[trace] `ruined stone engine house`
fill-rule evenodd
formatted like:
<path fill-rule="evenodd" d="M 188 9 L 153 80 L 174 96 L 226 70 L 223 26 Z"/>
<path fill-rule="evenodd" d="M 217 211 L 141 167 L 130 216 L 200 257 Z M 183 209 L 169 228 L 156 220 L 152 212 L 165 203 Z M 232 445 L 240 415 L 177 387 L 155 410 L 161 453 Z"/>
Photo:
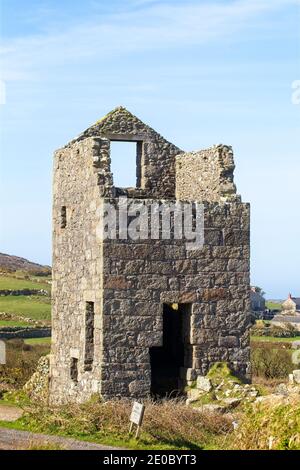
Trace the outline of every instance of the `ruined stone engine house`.
<path fill-rule="evenodd" d="M 50 362 L 50 399 L 52 403 L 83 402 L 96 393 L 107 399 L 117 397 L 143 398 L 150 394 L 163 395 L 182 391 L 187 383 L 206 373 L 211 365 L 219 361 L 226 361 L 240 377 L 249 378 L 249 204 L 242 203 L 233 181 L 234 162 L 232 148 L 221 144 L 205 150 L 186 153 L 166 140 L 124 108 L 118 107 L 63 148 L 55 152 L 54 163 L 53 230 L 53 273 L 52 346 Z M 106 200 L 115 204 L 120 196 L 143 201 L 196 201 L 204 204 L 204 247 L 188 251 L 184 240 L 172 239 L 123 240 L 102 238 L 99 234 L 101 208 Z M 136 186 L 128 188 L 115 187 L 111 166 L 110 146 L 113 141 L 136 142 Z"/>

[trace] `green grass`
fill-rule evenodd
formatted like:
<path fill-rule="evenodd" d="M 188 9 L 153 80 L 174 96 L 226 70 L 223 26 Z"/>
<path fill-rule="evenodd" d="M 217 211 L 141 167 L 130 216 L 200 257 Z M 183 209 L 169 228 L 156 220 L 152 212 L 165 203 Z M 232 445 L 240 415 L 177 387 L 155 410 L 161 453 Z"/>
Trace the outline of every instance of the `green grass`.
<path fill-rule="evenodd" d="M 51 289 L 51 285 L 47 283 L 43 282 L 36 282 L 32 280 L 28 279 L 18 279 L 14 277 L 10 276 L 0 276 L 0 290 L 4 290 L 8 289 L 12 290 L 31 289 L 38 289 L 38 290 L 42 289 L 47 290 L 49 293 Z"/>
<path fill-rule="evenodd" d="M 0 320 L 0 328 L 9 327 L 24 327 L 33 326 L 30 324 L 25 322 L 9 320 Z"/>
<path fill-rule="evenodd" d="M 282 310 L 282 305 L 280 303 L 276 303 L 268 301 L 266 303 L 266 308 L 270 309 L 271 310 Z"/>
<path fill-rule="evenodd" d="M 51 342 L 51 337 L 44 337 L 40 338 L 28 338 L 23 341 L 27 344 L 33 345 L 38 344 L 50 344 Z"/>
<path fill-rule="evenodd" d="M 251 336 L 251 342 L 287 342 L 300 341 L 300 336 L 298 336 L 287 338 L 281 338 L 269 336 Z"/>
<path fill-rule="evenodd" d="M 8 313 L 11 313 L 30 318 L 36 320 L 50 320 L 51 316 L 51 306 L 49 298 L 45 297 L 31 296 L 6 296 L 4 297 L 0 297 L 0 311 Z"/>
<path fill-rule="evenodd" d="M 219 448 L 218 443 L 219 440 L 224 439 L 224 436 L 218 436 L 211 433 L 207 433 L 204 441 L 200 444 L 186 442 L 182 442 L 174 440 L 173 444 L 170 440 L 168 443 L 164 442 L 161 443 L 153 441 L 152 438 L 147 435 L 142 433 L 140 438 L 136 439 L 128 435 L 124 436 L 118 436 L 108 430 L 103 433 L 92 433 L 88 435 L 79 431 L 71 433 L 63 432 L 58 429 L 51 429 L 43 431 L 27 424 L 28 423 L 21 418 L 13 422 L 5 421 L 0 421 L 0 427 L 5 428 L 31 432 L 35 433 L 37 432 L 42 435 L 53 435 L 68 438 L 72 438 L 81 441 L 131 450 L 200 450 L 215 450 Z"/>
<path fill-rule="evenodd" d="M 52 275 L 42 276 L 34 275 L 30 274 L 30 278 L 31 280 L 39 282 L 39 281 L 43 283 L 45 281 L 51 281 L 52 279 Z"/>

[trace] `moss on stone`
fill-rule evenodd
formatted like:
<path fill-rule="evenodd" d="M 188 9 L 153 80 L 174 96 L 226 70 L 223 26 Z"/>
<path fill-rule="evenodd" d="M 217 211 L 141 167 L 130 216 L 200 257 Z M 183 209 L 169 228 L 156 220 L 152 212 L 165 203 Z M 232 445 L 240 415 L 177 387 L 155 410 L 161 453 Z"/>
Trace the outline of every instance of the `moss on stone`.
<path fill-rule="evenodd" d="M 119 106 L 114 109 L 101 118 L 95 122 L 94 126 L 104 122 L 107 119 L 114 116 L 116 114 L 121 112 L 128 115 L 128 117 L 134 117 L 125 107 Z"/>
<path fill-rule="evenodd" d="M 221 382 L 222 381 L 226 381 L 224 382 L 230 381 L 235 383 L 240 384 L 242 383 L 240 379 L 236 377 L 230 369 L 227 363 L 225 362 L 216 362 L 210 369 L 207 375 L 207 377 L 211 379 L 214 385 L 215 385 Z"/>
<path fill-rule="evenodd" d="M 205 404 L 213 404 L 218 403 L 214 391 L 209 392 L 205 393 L 204 393 L 198 397 L 200 398 L 198 399 L 192 403 L 193 408 L 194 407 L 198 407 L 201 406 Z"/>

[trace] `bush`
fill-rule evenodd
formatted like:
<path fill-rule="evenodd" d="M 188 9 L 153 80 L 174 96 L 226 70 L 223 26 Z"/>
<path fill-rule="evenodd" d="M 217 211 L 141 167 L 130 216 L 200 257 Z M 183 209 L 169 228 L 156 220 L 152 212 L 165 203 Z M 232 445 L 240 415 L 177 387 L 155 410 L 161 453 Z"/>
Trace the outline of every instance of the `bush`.
<path fill-rule="evenodd" d="M 262 336 L 282 338 L 290 338 L 299 335 L 299 332 L 292 324 L 288 323 L 284 326 L 274 325 L 268 325 L 260 320 L 251 328 L 250 332 L 252 336 Z"/>
<path fill-rule="evenodd" d="M 299 399 L 291 403 L 284 403 L 276 404 L 271 402 L 254 406 L 249 406 L 244 415 L 238 428 L 230 439 L 231 443 L 230 448 L 241 450 L 265 450 L 269 449 L 280 450 L 300 450 L 300 403 Z"/>
<path fill-rule="evenodd" d="M 6 391 L 21 389 L 35 371 L 39 358 L 44 355 L 49 353 L 49 345 L 45 344 L 29 345 L 24 343 L 24 340 L 20 339 L 13 339 L 6 342 L 6 365 L 0 365 L 0 389 L 2 394 Z"/>
<path fill-rule="evenodd" d="M 261 344 L 253 347 L 251 355 L 251 366 L 253 375 L 260 377 L 264 377 L 268 379 L 281 378 L 286 378 L 293 369 L 293 363 L 292 365 L 291 355 L 289 351 L 285 349 L 275 349 L 272 344 Z"/>
<path fill-rule="evenodd" d="M 297 336 L 300 333 L 289 323 L 287 323 L 285 327 L 282 327 L 273 325 L 269 328 L 270 334 L 270 336 L 281 338 L 289 338 Z"/>

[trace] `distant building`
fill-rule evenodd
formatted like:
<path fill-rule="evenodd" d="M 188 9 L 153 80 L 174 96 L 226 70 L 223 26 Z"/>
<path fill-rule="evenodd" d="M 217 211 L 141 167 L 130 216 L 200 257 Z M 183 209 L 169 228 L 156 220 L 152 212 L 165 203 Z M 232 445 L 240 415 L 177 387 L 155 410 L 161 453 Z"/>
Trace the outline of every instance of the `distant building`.
<path fill-rule="evenodd" d="M 282 305 L 282 311 L 276 315 L 271 323 L 280 325 L 289 323 L 297 329 L 300 330 L 300 297 L 293 297 L 290 293 L 287 299 Z"/>
<path fill-rule="evenodd" d="M 300 297 L 293 297 L 291 296 L 293 295 L 289 294 L 288 298 L 282 305 L 282 314 L 291 315 L 295 315 L 299 314 L 300 316 Z"/>
<path fill-rule="evenodd" d="M 257 291 L 255 287 L 251 287 L 250 295 L 251 309 L 251 310 L 255 312 L 264 311 L 266 307 L 265 304 L 265 299 L 261 293 Z"/>

